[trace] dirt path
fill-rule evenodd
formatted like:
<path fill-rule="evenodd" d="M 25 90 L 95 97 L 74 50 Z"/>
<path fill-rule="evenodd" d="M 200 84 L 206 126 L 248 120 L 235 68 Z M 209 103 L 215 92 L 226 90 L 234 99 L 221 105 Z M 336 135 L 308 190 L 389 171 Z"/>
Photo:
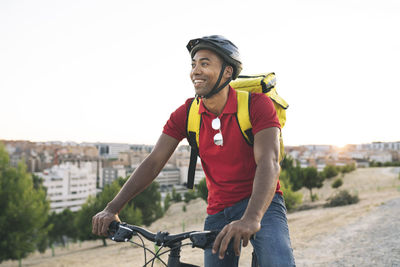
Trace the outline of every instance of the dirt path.
<path fill-rule="evenodd" d="M 306 249 L 297 251 L 296 256 L 296 261 L 298 266 L 394 266 L 400 266 L 400 198 L 395 198 L 372 210 L 366 215 L 358 219 L 353 223 L 339 229 L 331 234 L 325 236 Z"/>

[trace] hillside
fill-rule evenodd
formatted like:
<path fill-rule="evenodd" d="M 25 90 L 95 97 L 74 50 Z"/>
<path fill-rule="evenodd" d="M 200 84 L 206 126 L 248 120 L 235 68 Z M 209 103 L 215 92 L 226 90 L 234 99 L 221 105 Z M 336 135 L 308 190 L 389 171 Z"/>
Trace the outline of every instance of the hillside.
<path fill-rule="evenodd" d="M 335 192 L 330 185 L 333 179 L 326 181 L 323 187 L 314 191 L 319 197 L 319 201 L 310 204 L 308 191 L 304 190 L 304 205 L 311 209 L 288 213 L 289 228 L 297 266 L 330 266 L 338 260 L 339 255 L 335 256 L 340 251 L 342 246 L 346 245 L 348 250 L 355 249 L 356 243 L 345 242 L 356 232 L 368 235 L 364 239 L 371 233 L 367 233 L 362 229 L 368 229 L 370 223 L 379 221 L 380 227 L 387 226 L 387 230 L 398 226 L 389 224 L 400 220 L 381 220 L 380 216 L 384 214 L 395 214 L 389 210 L 399 207 L 392 203 L 400 203 L 400 181 L 398 177 L 400 168 L 367 168 L 357 170 L 344 176 L 342 189 L 346 189 L 352 192 L 357 192 L 360 198 L 360 202 L 353 205 L 331 208 L 323 208 L 322 206 L 325 200 Z M 36 253 L 23 260 L 23 266 L 143 266 L 143 250 L 127 243 L 117 244 L 110 242 L 108 247 L 102 247 L 101 240 L 79 244 L 73 244 L 68 248 L 56 248 L 56 257 L 51 257 L 50 249 L 43 255 Z M 167 230 L 171 233 L 177 233 L 183 230 L 201 230 L 205 214 L 206 205 L 203 200 L 197 199 L 186 205 L 186 212 L 183 211 L 184 202 L 172 205 L 165 216 L 150 227 L 151 231 Z M 202 251 L 188 247 L 184 248 L 181 259 L 202 266 Z M 242 250 L 240 266 L 250 266 L 251 246 Z M 387 235 L 384 244 L 400 247 L 399 241 L 400 237 L 396 239 L 394 235 Z M 0 266 L 19 266 L 16 261 L 3 262 Z M 374 242 L 369 242 L 369 253 L 375 251 Z M 153 249 L 153 245 L 149 244 L 148 248 Z M 331 250 L 325 250 L 329 244 Z M 353 258 L 347 258 L 349 264 Z M 388 251 L 397 249 L 389 247 Z M 368 255 L 360 254 L 361 258 Z M 340 262 L 339 266 L 347 262 Z M 380 257 L 375 260 L 379 263 Z M 363 249 L 358 251 L 363 254 Z M 320 250 L 323 244 L 324 249 Z M 320 253 L 325 251 L 330 253 Z"/>

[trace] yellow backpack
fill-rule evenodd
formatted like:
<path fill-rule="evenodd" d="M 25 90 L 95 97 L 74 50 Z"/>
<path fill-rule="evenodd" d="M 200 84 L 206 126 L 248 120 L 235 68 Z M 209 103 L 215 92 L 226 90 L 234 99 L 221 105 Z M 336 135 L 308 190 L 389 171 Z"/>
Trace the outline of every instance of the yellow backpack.
<path fill-rule="evenodd" d="M 276 78 L 274 73 L 268 73 L 264 74 L 247 76 L 240 76 L 229 84 L 237 91 L 238 109 L 236 114 L 238 123 L 244 138 L 249 145 L 253 145 L 254 139 L 252 133 L 249 108 L 250 93 L 264 93 L 273 101 L 281 127 L 282 129 L 284 127 L 286 120 L 286 109 L 288 108 L 288 104 L 277 93 L 275 88 L 276 82 Z M 188 176 L 187 187 L 192 189 L 194 184 L 194 177 L 197 161 L 198 152 L 199 136 L 201 121 L 201 114 L 198 113 L 200 105 L 200 103 L 194 99 L 191 104 L 188 111 L 187 128 L 187 134 L 189 143 L 191 147 L 191 152 Z M 282 161 L 284 154 L 284 148 L 281 131 L 280 136 L 280 151 L 279 160 Z"/>

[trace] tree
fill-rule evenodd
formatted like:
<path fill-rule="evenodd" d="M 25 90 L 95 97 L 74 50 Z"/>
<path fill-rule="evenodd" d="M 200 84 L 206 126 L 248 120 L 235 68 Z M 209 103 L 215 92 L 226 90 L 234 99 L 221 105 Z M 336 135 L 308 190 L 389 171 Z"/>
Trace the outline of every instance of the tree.
<path fill-rule="evenodd" d="M 164 213 L 167 211 L 171 204 L 171 196 L 168 192 L 164 200 Z"/>
<path fill-rule="evenodd" d="M 40 186 L 35 190 L 32 177 L 26 170 L 26 166 L 22 161 L 18 164 L 17 168 L 11 167 L 9 163 L 9 157 L 3 146 L 0 143 L 0 237 L 0 262 L 4 260 L 11 259 L 20 260 L 39 247 L 43 251 L 43 246 L 46 242 L 46 236 L 49 228 L 45 227 L 50 206 L 46 198 L 46 193 Z"/>
<path fill-rule="evenodd" d="M 104 187 L 102 192 L 95 197 L 89 197 L 85 203 L 78 212 L 75 218 L 75 226 L 77 230 L 77 238 L 82 241 L 85 240 L 92 240 L 101 238 L 103 241 L 103 245 L 106 245 L 105 237 L 100 237 L 92 234 L 92 217 L 97 213 L 104 209 L 110 200 L 118 193 L 121 187 L 118 179 L 111 184 Z M 121 211 L 119 215 L 121 220 L 129 222 L 131 224 L 135 224 L 140 225 L 142 222 L 142 213 L 139 209 L 135 207 L 131 200 Z"/>
<path fill-rule="evenodd" d="M 180 202 L 182 201 L 182 197 L 181 194 L 177 193 L 175 188 L 173 188 L 172 193 L 172 200 L 175 202 Z"/>
<path fill-rule="evenodd" d="M 159 218 L 163 216 L 163 209 L 161 205 L 161 195 L 159 190 L 160 186 L 157 182 L 153 182 L 143 191 L 139 194 L 129 203 L 134 204 L 136 208 L 140 210 L 142 214 L 142 222 L 147 226 Z M 130 178 L 128 177 L 122 178 L 117 179 L 117 183 L 122 187 L 126 182 Z M 107 200 L 109 201 L 114 197 L 112 196 Z"/>
<path fill-rule="evenodd" d="M 147 226 L 159 218 L 163 216 L 163 210 L 161 206 L 161 195 L 159 191 L 159 185 L 157 182 L 153 182 L 142 192 L 133 199 L 133 202 L 137 208 L 141 210 L 143 217 L 143 223 Z"/>
<path fill-rule="evenodd" d="M 292 188 L 290 183 L 288 183 L 288 179 L 284 178 L 285 179 L 280 180 L 281 189 L 284 193 L 285 203 L 286 208 L 288 211 L 292 211 L 297 205 L 301 204 L 303 196 L 302 193 L 298 192 L 293 192 Z M 286 175 L 286 171 L 285 170 L 281 172 L 281 177 Z"/>
<path fill-rule="evenodd" d="M 207 204 L 208 190 L 206 182 L 206 178 L 203 178 L 196 187 L 198 196 L 204 200 Z"/>
<path fill-rule="evenodd" d="M 297 191 L 301 189 L 304 185 L 304 172 L 302 168 L 298 165 L 295 167 L 291 168 L 287 170 L 287 174 L 293 191 Z"/>
<path fill-rule="evenodd" d="M 296 162 L 296 166 L 294 166 L 294 161 L 292 157 L 286 154 L 285 154 L 283 159 L 280 164 L 281 166 L 282 171 L 280 176 L 279 179 L 284 181 L 288 187 L 290 187 L 292 191 L 297 191 L 303 187 L 303 172 L 298 161 Z"/>
<path fill-rule="evenodd" d="M 280 164 L 281 165 L 281 169 L 284 170 L 288 170 L 293 168 L 294 166 L 294 161 L 292 157 L 286 154 L 285 154 L 283 159 L 282 160 Z"/>
<path fill-rule="evenodd" d="M 32 176 L 33 186 L 35 190 L 43 189 L 47 194 L 47 188 L 43 186 L 43 178 L 37 175 L 33 174 L 31 174 Z"/>
<path fill-rule="evenodd" d="M 119 178 L 111 184 L 104 187 L 102 192 L 97 195 L 96 208 L 97 212 L 96 213 L 104 209 L 109 202 L 117 195 L 121 188 L 121 180 L 127 180 L 122 178 Z M 142 225 L 142 217 L 143 213 L 138 206 L 139 205 L 132 200 L 127 203 L 127 205 L 120 211 L 119 215 L 121 220 L 128 222 L 132 224 Z"/>
<path fill-rule="evenodd" d="M 336 176 L 339 174 L 338 168 L 336 166 L 332 165 L 326 165 L 323 171 L 323 174 L 324 172 L 326 178 L 328 179 Z"/>
<path fill-rule="evenodd" d="M 77 232 L 74 224 L 73 223 L 76 215 L 76 211 L 75 213 L 68 209 L 64 209 L 61 213 L 57 213 L 53 212 L 50 214 L 48 219 L 47 224 L 51 226 L 51 228 L 48 235 L 49 239 L 49 244 L 50 246 L 56 243 L 62 244 L 64 247 L 69 238 L 75 240 L 77 237 Z"/>
<path fill-rule="evenodd" d="M 74 223 L 75 227 L 77 231 L 77 238 L 82 241 L 87 240 L 92 240 L 99 239 L 100 237 L 92 234 L 92 224 L 91 226 L 93 216 L 102 209 L 98 207 L 100 205 L 96 203 L 96 197 L 90 196 L 89 196 L 85 203 L 82 205 L 75 218 Z M 106 245 L 105 241 L 103 239 L 103 244 Z"/>
<path fill-rule="evenodd" d="M 306 188 L 310 190 L 310 196 L 312 201 L 316 200 L 315 199 L 315 197 L 312 193 L 312 189 L 315 188 L 321 188 L 323 184 L 323 181 L 324 179 L 322 175 L 320 175 L 315 167 L 308 167 L 303 169 L 303 184 Z"/>

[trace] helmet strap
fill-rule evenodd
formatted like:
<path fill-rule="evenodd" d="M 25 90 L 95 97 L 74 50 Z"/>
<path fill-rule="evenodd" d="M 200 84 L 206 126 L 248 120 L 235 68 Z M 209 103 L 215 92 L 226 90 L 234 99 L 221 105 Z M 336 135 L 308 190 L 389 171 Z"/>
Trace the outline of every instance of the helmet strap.
<path fill-rule="evenodd" d="M 218 86 L 222 79 L 224 72 L 225 68 L 229 65 L 226 64 L 226 62 L 223 62 L 219 76 L 217 81 L 213 89 L 206 95 L 201 97 L 201 98 L 205 98 L 207 99 L 218 93 L 229 84 L 232 79 L 232 78 L 227 79 L 227 81 L 222 84 L 222 85 L 218 87 Z"/>

